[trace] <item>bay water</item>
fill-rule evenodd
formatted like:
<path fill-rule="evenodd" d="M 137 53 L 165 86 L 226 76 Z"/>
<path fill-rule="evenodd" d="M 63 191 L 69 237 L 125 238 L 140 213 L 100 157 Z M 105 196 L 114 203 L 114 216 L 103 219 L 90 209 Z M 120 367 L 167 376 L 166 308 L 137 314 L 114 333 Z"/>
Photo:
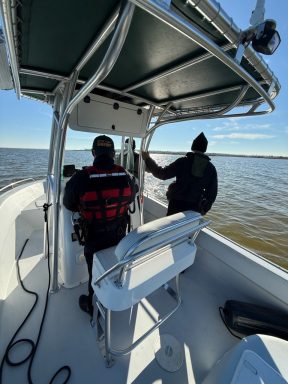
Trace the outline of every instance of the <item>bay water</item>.
<path fill-rule="evenodd" d="M 212 220 L 211 228 L 230 239 L 281 266 L 288 269 L 288 201 L 287 197 L 288 185 L 288 159 L 282 159 L 222 156 L 211 156 L 211 160 L 217 169 L 219 190 L 217 198 L 211 210 L 205 217 Z M 45 177 L 47 172 L 48 156 L 48 150 L 32 149 L 16 149 L 0 148 L 0 188 L 19 180 L 32 177 L 38 179 Z M 164 181 L 154 178 L 151 174 L 145 173 L 145 192 L 163 202 L 167 203 L 165 194 L 168 186 L 174 179 Z M 90 151 L 65 151 L 64 164 L 75 164 L 77 169 L 92 163 L 92 156 Z M 167 165 L 182 155 L 157 153 L 151 155 L 157 163 L 163 166 Z"/>

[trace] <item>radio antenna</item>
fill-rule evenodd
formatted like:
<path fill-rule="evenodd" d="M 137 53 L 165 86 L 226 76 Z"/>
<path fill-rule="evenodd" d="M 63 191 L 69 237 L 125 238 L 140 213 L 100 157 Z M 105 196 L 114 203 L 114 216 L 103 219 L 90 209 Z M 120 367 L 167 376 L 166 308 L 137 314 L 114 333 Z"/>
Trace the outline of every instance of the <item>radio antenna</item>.
<path fill-rule="evenodd" d="M 252 12 L 252 14 L 250 20 L 250 24 L 253 28 L 254 27 L 260 24 L 264 21 L 265 9 L 265 0 L 257 0 L 257 3 L 255 8 Z"/>

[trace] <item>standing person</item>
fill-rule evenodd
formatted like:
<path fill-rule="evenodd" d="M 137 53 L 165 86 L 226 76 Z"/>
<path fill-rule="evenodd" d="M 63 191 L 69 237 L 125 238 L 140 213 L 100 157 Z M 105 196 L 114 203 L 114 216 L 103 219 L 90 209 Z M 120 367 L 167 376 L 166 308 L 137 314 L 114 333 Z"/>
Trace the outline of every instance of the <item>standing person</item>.
<path fill-rule="evenodd" d="M 166 195 L 169 202 L 167 214 L 168 215 L 187 210 L 191 210 L 199 212 L 204 215 L 210 210 L 217 196 L 218 183 L 216 170 L 209 157 L 205 153 L 207 149 L 208 142 L 203 132 L 194 139 L 191 147 L 192 151 L 187 153 L 186 156 L 179 158 L 168 166 L 164 167 L 158 166 L 155 161 L 151 159 L 148 152 L 142 152 L 142 156 L 148 170 L 157 178 L 164 180 L 176 177 L 176 181 L 169 185 Z"/>
<path fill-rule="evenodd" d="M 66 185 L 63 199 L 63 203 L 66 208 L 72 211 L 80 213 L 85 244 L 84 247 L 84 254 L 87 264 L 89 277 L 88 284 L 88 295 L 81 295 L 79 299 L 79 305 L 82 310 L 88 313 L 92 316 L 93 310 L 92 300 L 93 296 L 93 289 L 91 285 L 92 275 L 93 254 L 97 251 L 117 244 L 125 236 L 128 220 L 128 209 L 129 205 L 134 199 L 134 183 L 123 167 L 114 164 L 114 159 L 115 153 L 113 140 L 109 136 L 101 135 L 94 139 L 92 150 L 92 154 L 94 158 L 93 165 L 84 168 L 73 175 Z"/>
<path fill-rule="evenodd" d="M 129 139 L 128 137 L 125 141 L 124 155 L 123 162 L 125 168 L 138 179 L 138 173 L 139 159 L 139 155 L 140 154 L 135 151 L 136 147 L 136 144 L 134 139 L 131 141 L 130 139 L 130 145 L 132 148 L 131 154 L 133 154 L 132 159 L 130 159 L 130 163 L 128 165 L 127 163 L 128 159 L 129 143 Z M 120 165 L 121 157 L 119 154 L 116 159 L 116 163 Z"/>

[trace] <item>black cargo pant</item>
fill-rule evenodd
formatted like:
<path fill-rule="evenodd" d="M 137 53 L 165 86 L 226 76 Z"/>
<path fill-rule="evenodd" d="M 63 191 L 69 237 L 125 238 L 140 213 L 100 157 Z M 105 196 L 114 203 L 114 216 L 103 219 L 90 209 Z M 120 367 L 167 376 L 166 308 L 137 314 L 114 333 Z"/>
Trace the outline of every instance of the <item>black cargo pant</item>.
<path fill-rule="evenodd" d="M 84 248 L 84 255 L 87 263 L 89 279 L 88 280 L 88 295 L 90 304 L 92 305 L 92 299 L 94 292 L 91 284 L 92 282 L 92 275 L 93 257 L 94 253 L 103 249 L 117 245 L 121 239 L 125 236 L 126 232 L 126 223 L 121 223 L 118 227 L 113 230 L 109 230 L 93 231 L 93 239 L 91 239 L 92 235 L 86 242 Z"/>

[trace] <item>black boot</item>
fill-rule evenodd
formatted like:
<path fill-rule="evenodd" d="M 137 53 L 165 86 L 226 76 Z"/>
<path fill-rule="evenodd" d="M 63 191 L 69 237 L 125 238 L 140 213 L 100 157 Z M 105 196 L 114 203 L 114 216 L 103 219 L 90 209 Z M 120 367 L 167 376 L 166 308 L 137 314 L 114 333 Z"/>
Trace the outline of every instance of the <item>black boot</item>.
<path fill-rule="evenodd" d="M 87 313 L 92 317 L 93 315 L 93 311 L 92 298 L 89 297 L 91 296 L 85 295 L 81 295 L 79 298 L 79 305 L 82 310 Z"/>

